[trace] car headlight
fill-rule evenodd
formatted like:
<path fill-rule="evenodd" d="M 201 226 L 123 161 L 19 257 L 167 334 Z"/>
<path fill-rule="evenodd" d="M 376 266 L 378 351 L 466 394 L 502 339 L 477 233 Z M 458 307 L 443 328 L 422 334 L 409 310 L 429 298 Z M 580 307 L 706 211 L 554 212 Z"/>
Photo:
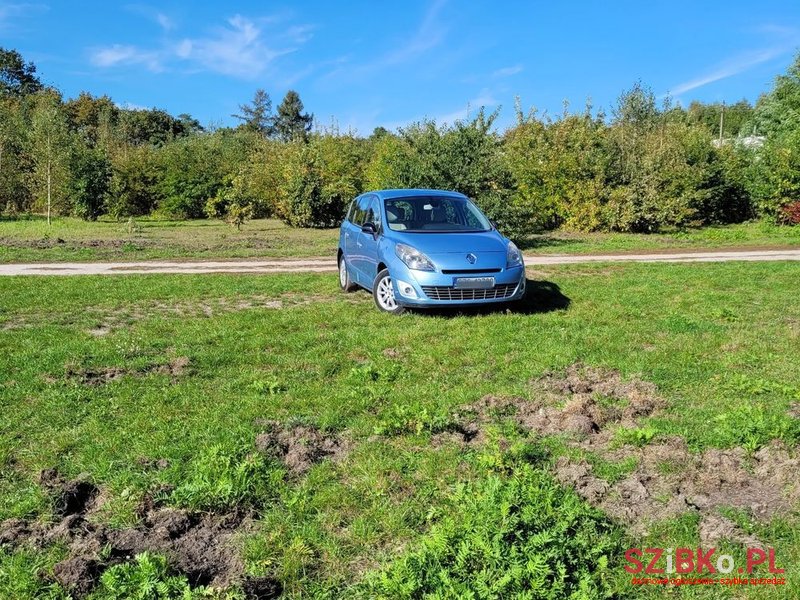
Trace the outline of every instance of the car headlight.
<path fill-rule="evenodd" d="M 405 244 L 399 243 L 395 247 L 396 254 L 407 267 L 414 270 L 427 271 L 435 271 L 435 268 L 431 260 L 421 252 L 414 248 Z"/>
<path fill-rule="evenodd" d="M 513 242 L 509 242 L 507 249 L 507 263 L 506 268 L 509 268 L 523 265 L 523 261 L 521 252 Z"/>

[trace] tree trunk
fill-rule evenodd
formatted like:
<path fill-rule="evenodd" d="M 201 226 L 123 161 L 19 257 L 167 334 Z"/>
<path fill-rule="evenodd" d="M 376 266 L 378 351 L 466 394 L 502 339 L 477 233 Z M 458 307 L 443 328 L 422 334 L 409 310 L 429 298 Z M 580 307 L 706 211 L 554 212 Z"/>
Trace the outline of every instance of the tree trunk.
<path fill-rule="evenodd" d="M 49 227 L 51 224 L 51 162 L 49 159 L 47 162 L 47 223 Z"/>

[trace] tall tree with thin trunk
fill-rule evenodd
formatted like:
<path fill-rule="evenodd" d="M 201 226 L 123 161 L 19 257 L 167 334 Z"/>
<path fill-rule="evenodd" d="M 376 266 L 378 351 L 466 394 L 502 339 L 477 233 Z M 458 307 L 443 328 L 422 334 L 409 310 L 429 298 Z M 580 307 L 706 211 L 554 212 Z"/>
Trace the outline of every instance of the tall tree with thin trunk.
<path fill-rule="evenodd" d="M 275 126 L 276 134 L 282 139 L 286 141 L 305 141 L 313 123 L 313 115 L 307 113 L 303 113 L 304 106 L 297 92 L 293 90 L 289 90 L 277 110 L 277 115 L 275 121 Z"/>
<path fill-rule="evenodd" d="M 242 127 L 247 130 L 261 134 L 264 138 L 272 137 L 275 131 L 274 126 L 275 121 L 272 115 L 272 102 L 268 93 L 262 89 L 257 89 L 251 104 L 244 104 L 239 106 L 240 114 L 232 114 L 233 117 L 242 121 Z"/>
<path fill-rule="evenodd" d="M 61 204 L 64 200 L 64 190 L 68 180 L 69 142 L 69 133 L 59 96 L 49 91 L 38 93 L 34 108 L 30 145 L 30 154 L 33 162 L 32 183 L 37 200 L 45 202 L 48 226 L 50 225 L 54 202 Z"/>

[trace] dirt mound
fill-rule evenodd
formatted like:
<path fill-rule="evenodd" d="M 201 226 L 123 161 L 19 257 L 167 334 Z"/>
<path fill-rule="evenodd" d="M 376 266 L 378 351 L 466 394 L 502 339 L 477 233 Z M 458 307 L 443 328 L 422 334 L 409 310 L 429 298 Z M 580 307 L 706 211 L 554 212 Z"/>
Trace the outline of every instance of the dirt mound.
<path fill-rule="evenodd" d="M 568 447 L 581 451 L 589 451 L 600 460 L 613 464 L 631 463 L 632 471 L 618 480 L 607 480 L 597 475 L 589 462 L 561 456 L 554 465 L 555 476 L 563 483 L 572 486 L 585 499 L 622 523 L 635 535 L 644 534 L 652 524 L 689 512 L 698 512 L 701 517 L 700 536 L 707 540 L 726 538 L 735 542 L 750 543 L 756 540 L 719 515 L 719 508 L 730 507 L 743 510 L 761 520 L 768 520 L 775 514 L 788 512 L 800 499 L 800 484 L 795 475 L 800 469 L 800 461 L 788 448 L 776 442 L 749 456 L 740 448 L 724 450 L 710 449 L 700 454 L 690 452 L 681 437 L 662 438 L 641 447 L 620 444 L 615 438 L 615 430 L 639 428 L 641 419 L 652 415 L 665 405 L 653 384 L 639 379 L 624 380 L 617 371 L 594 368 L 578 363 L 559 373 L 549 373 L 531 382 L 533 400 L 519 397 L 486 396 L 456 413 L 457 426 L 446 432 L 433 435 L 433 445 L 481 443 L 484 438 L 483 427 L 490 422 L 509 418 L 524 430 L 541 435 L 561 435 Z"/>
<path fill-rule="evenodd" d="M 777 441 L 750 457 L 740 448 L 726 450 L 710 449 L 700 454 L 691 453 L 681 438 L 675 437 L 637 449 L 626 448 L 599 453 L 602 458 L 611 461 L 634 457 L 638 466 L 622 480 L 612 484 L 594 474 L 592 466 L 585 462 L 573 462 L 565 457 L 558 458 L 555 470 L 556 476 L 561 482 L 573 486 L 583 498 L 625 524 L 635 534 L 645 533 L 651 524 L 689 512 L 698 512 L 706 523 L 700 534 L 709 539 L 722 536 L 737 542 L 746 534 L 737 531 L 735 536 L 728 535 L 730 531 L 720 526 L 718 509 L 724 506 L 743 510 L 764 522 L 776 514 L 789 512 L 800 497 L 800 486 L 795 475 L 800 468 L 800 460 Z"/>
<path fill-rule="evenodd" d="M 433 443 L 439 445 L 449 440 L 461 443 L 480 443 L 484 440 L 483 427 L 488 422 L 510 417 L 523 429 L 543 435 L 568 434 L 579 439 L 588 446 L 598 443 L 608 444 L 611 435 L 603 429 L 610 424 L 636 428 L 637 418 L 648 416 L 664 405 L 653 384 L 637 379 L 624 381 L 618 371 L 587 367 L 579 363 L 569 367 L 561 374 L 549 373 L 531 382 L 534 400 L 518 397 L 486 396 L 471 404 L 461 408 L 455 415 L 455 425 L 446 432 L 434 436 Z"/>
<path fill-rule="evenodd" d="M 53 512 L 55 516 L 64 518 L 71 515 L 88 513 L 94 506 L 94 501 L 99 495 L 99 489 L 84 476 L 71 480 L 65 480 L 56 469 L 46 469 L 39 474 L 39 484 L 53 497 Z"/>
<path fill-rule="evenodd" d="M 154 364 L 140 369 L 131 369 L 120 367 L 105 367 L 85 369 L 76 367 L 69 364 L 65 366 L 65 378 L 78 381 L 82 385 L 93 387 L 104 385 L 120 379 L 126 376 L 137 377 L 142 377 L 152 374 L 169 375 L 174 383 L 190 371 L 190 358 L 183 356 L 172 358 L 167 364 Z"/>
<path fill-rule="evenodd" d="M 282 461 L 291 473 L 302 475 L 314 464 L 326 459 L 338 460 L 346 454 L 349 448 L 347 442 L 332 434 L 323 432 L 316 427 L 303 425 L 285 426 L 275 421 L 268 421 L 264 423 L 267 429 L 256 437 L 256 447 L 259 451 Z"/>
<path fill-rule="evenodd" d="M 140 511 L 143 517 L 138 527 L 118 530 L 94 522 L 89 518 L 101 494 L 95 486 L 83 479 L 67 481 L 54 470 L 46 470 L 40 477 L 43 486 L 53 497 L 54 514 L 61 518 L 53 524 L 13 519 L 0 524 L 0 545 L 45 547 L 57 542 L 65 544 L 69 551 L 69 558 L 55 565 L 53 577 L 76 597 L 82 597 L 91 592 L 104 568 L 132 559 L 135 555 L 148 551 L 165 555 L 172 568 L 184 574 L 192 585 L 209 585 L 217 587 L 240 585 L 248 598 L 273 598 L 281 593 L 281 585 L 272 578 L 245 577 L 243 564 L 234 543 L 236 537 L 251 528 L 252 520 L 248 514 L 232 513 L 221 515 L 192 513 L 178 509 L 161 507 L 150 501 Z"/>

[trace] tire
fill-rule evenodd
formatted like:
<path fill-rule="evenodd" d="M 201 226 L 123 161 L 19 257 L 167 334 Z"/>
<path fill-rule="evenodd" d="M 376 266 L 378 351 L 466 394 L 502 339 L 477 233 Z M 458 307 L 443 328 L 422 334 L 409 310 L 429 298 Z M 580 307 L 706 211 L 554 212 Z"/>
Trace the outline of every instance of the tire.
<path fill-rule="evenodd" d="M 344 256 L 340 255 L 338 263 L 339 273 L 339 284 L 342 291 L 346 293 L 354 291 L 358 286 L 352 281 L 347 270 Z"/>
<path fill-rule="evenodd" d="M 373 286 L 373 298 L 378 309 L 391 314 L 398 315 L 405 312 L 405 308 L 396 302 L 391 279 L 388 269 L 383 269 L 376 277 Z"/>

